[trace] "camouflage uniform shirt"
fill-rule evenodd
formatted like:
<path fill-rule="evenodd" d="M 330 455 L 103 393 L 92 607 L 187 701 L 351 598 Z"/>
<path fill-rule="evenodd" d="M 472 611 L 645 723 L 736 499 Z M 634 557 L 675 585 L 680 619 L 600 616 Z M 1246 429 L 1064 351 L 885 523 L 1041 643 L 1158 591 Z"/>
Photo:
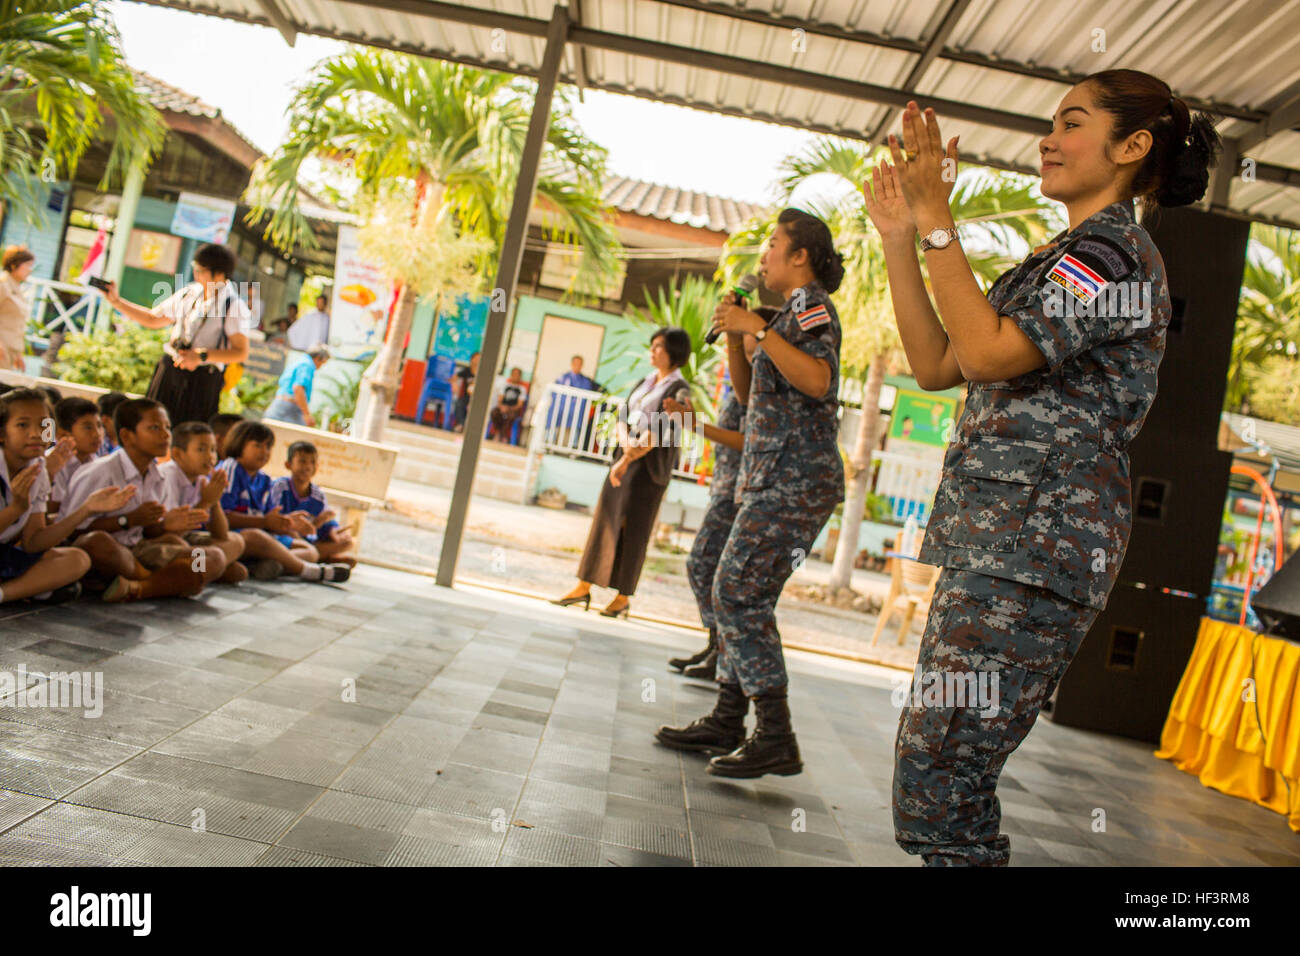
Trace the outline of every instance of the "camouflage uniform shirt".
<path fill-rule="evenodd" d="M 742 453 L 719 442 L 713 442 L 715 461 L 710 485 L 710 496 L 734 498 L 737 473 Z M 719 411 L 716 423 L 717 428 L 733 431 L 743 431 L 745 408 L 736 399 L 734 391 L 728 394 Z"/>
<path fill-rule="evenodd" d="M 1001 315 L 1010 317 L 1044 355 L 1047 364 L 1009 381 L 969 384 L 965 409 L 944 458 L 942 476 L 919 558 L 925 563 L 966 570 L 1041 587 L 1079 603 L 1103 609 L 1124 555 L 1132 525 L 1128 447 L 1140 429 L 1154 398 L 1171 310 L 1163 260 L 1151 237 L 1135 220 L 1131 202 L 1115 202 L 1053 240 L 997 280 L 986 297 Z"/>
<path fill-rule="evenodd" d="M 816 281 L 796 290 L 769 323 L 770 329 L 801 351 L 827 362 L 831 371 L 827 392 L 818 398 L 805 395 L 788 382 L 767 355 L 760 341 L 753 354 L 748 404 L 745 409 L 745 438 L 735 498 L 739 504 L 743 497 L 773 492 L 793 507 L 811 506 L 824 500 L 842 501 L 844 492 L 843 468 L 837 445 L 837 419 L 841 330 L 837 312 L 824 288 Z"/>

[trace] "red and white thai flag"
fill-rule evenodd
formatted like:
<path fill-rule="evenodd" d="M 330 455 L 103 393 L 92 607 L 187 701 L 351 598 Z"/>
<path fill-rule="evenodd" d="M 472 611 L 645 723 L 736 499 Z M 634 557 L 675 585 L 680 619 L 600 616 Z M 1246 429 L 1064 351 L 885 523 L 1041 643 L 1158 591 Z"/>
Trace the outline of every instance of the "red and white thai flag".
<path fill-rule="evenodd" d="M 796 319 L 800 328 L 805 331 L 827 324 L 831 321 L 830 315 L 824 304 L 820 304 L 796 315 Z"/>
<path fill-rule="evenodd" d="M 1086 304 L 1091 302 L 1106 284 L 1105 279 L 1073 256 L 1065 254 L 1055 265 L 1049 274 L 1048 279 L 1057 283 Z"/>
<path fill-rule="evenodd" d="M 100 226 L 77 280 L 84 285 L 88 285 L 88 278 L 102 278 L 106 259 L 106 246 L 107 242 L 105 229 Z"/>

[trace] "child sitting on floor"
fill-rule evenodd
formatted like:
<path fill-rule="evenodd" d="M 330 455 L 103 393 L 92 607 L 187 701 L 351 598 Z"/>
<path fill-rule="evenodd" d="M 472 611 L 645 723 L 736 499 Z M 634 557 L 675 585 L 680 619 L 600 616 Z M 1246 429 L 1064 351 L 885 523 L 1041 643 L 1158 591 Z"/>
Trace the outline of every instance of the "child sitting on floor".
<path fill-rule="evenodd" d="M 321 559 L 355 566 L 357 560 L 349 551 L 353 543 L 350 532 L 340 526 L 335 512 L 329 508 L 324 493 L 312 480 L 317 470 L 318 454 L 316 447 L 308 441 L 296 441 L 288 445 L 286 467 L 291 474 L 275 478 L 270 487 L 270 503 L 281 508 L 282 512 L 291 516 L 298 513 L 306 514 L 315 530 L 304 539 L 316 547 Z"/>
<path fill-rule="evenodd" d="M 244 536 L 230 533 L 226 516 L 221 507 L 221 498 L 227 486 L 227 475 L 223 472 L 214 470 L 217 462 L 215 437 L 210 426 L 202 422 L 192 421 L 179 424 L 172 432 L 171 458 L 158 467 L 164 478 L 163 504 L 170 509 L 186 506 L 202 508 L 208 515 L 206 527 L 184 533 L 185 540 L 192 545 L 202 547 L 215 546 L 221 549 L 226 558 L 226 569 L 220 580 L 233 584 L 248 579 L 248 569 L 239 560 L 245 548 Z"/>
<path fill-rule="evenodd" d="M 228 457 L 225 452 L 225 440 L 231 428 L 245 420 L 241 415 L 230 413 L 218 413 L 208 421 L 215 437 L 217 461 L 221 461 Z"/>
<path fill-rule="evenodd" d="M 95 459 L 104 440 L 104 433 L 98 408 L 95 403 L 87 399 L 73 396 L 61 400 L 55 408 L 58 443 L 46 456 L 47 468 L 51 481 L 50 510 L 56 512 L 64 499 L 71 479 L 81 467 Z"/>
<path fill-rule="evenodd" d="M 274 577 L 282 570 L 308 581 L 346 582 L 350 574 L 349 565 L 341 563 L 318 563 L 319 553 L 302 537 L 316 530 L 304 515 L 284 515 L 280 507 L 269 501 L 271 479 L 260 470 L 269 462 L 275 438 L 273 430 L 261 422 L 243 421 L 233 427 L 227 436 L 225 446 L 227 457 L 217 466 L 227 477 L 227 487 L 220 500 L 231 527 L 245 537 L 244 562 L 252 564 L 253 576 L 259 579 Z"/>
<path fill-rule="evenodd" d="M 89 557 L 77 548 L 57 547 L 79 523 L 96 514 L 114 510 L 127 501 L 135 491 L 133 487 L 103 487 L 87 497 L 76 510 L 51 525 L 46 524 L 46 507 L 50 484 L 43 456 L 47 397 L 35 389 L 19 388 L 8 391 L 0 400 L 0 441 L 4 445 L 0 457 L 0 602 L 32 597 L 52 603 L 75 599 L 80 593 L 79 581 L 92 566 Z"/>
<path fill-rule="evenodd" d="M 145 398 L 125 400 L 115 408 L 114 426 L 120 448 L 82 467 L 73 478 L 59 513 L 62 519 L 77 511 L 100 487 L 132 485 L 135 492 L 123 505 L 98 518 L 78 523 L 83 533 L 72 543 L 88 553 L 98 577 L 112 579 L 103 595 L 105 601 L 116 602 L 167 596 L 194 596 L 225 572 L 226 557 L 217 546 L 195 547 L 180 536 L 201 526 L 209 515 L 199 508 L 186 506 L 169 509 L 163 504 L 164 480 L 155 459 L 170 450 L 170 425 L 165 408 L 157 401 Z"/>
<path fill-rule="evenodd" d="M 119 447 L 115 426 L 115 413 L 118 406 L 123 402 L 128 400 L 128 396 L 121 392 L 113 391 L 100 396 L 97 403 L 105 436 L 99 451 L 100 457 L 110 454 Z"/>

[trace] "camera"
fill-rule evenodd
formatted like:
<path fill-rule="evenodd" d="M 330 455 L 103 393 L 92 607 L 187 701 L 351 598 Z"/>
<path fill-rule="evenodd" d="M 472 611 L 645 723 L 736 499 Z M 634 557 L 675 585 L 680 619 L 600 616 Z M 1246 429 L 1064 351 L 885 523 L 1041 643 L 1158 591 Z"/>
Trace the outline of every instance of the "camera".
<path fill-rule="evenodd" d="M 86 282 L 93 288 L 103 291 L 107 291 L 110 287 L 110 283 L 102 278 L 94 277 L 89 277 Z"/>

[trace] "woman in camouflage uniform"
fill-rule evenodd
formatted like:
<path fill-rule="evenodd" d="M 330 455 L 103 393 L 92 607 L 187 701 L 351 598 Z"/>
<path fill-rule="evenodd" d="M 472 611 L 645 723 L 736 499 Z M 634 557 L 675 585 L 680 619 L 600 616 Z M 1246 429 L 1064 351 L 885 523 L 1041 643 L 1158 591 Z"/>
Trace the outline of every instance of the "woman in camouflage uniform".
<path fill-rule="evenodd" d="M 710 633 L 706 648 L 691 657 L 669 659 L 670 666 L 690 678 L 715 680 L 718 652 L 716 622 L 712 604 L 713 582 L 722 552 L 731 531 L 738 508 L 733 495 L 743 447 L 744 407 L 737 399 L 733 385 L 724 400 L 714 425 L 702 422 L 694 416 L 689 405 L 679 405 L 671 399 L 666 399 L 664 405 L 669 414 L 679 413 L 705 438 L 715 443 L 715 459 L 710 489 L 710 500 L 686 564 L 687 576 L 699 608 L 701 619 Z M 778 310 L 759 306 L 754 312 L 769 322 Z M 744 338 L 745 354 L 750 357 L 757 342 L 747 334 Z"/>
<path fill-rule="evenodd" d="M 889 137 L 894 164 L 882 163 L 864 189 L 868 211 L 883 239 L 895 316 L 910 364 L 921 387 L 942 390 L 969 381 L 967 403 L 946 457 L 919 560 L 943 567 L 924 633 L 912 691 L 905 701 L 896 738 L 893 805 L 897 843 L 929 865 L 1006 865 L 1010 856 L 995 789 L 1003 764 L 1026 736 L 1107 599 L 1124 556 L 1131 525 L 1128 449 L 1155 397 L 1171 307 L 1162 258 L 1149 234 L 1134 220 L 1133 199 L 1160 206 L 1186 205 L 1203 196 L 1217 144 L 1214 128 L 1153 76 L 1126 69 L 1089 76 L 1064 97 L 1040 146 L 1043 195 L 1065 204 L 1070 226 L 982 292 L 960 247 L 948 204 L 957 161 L 955 138 L 944 147 L 933 112 L 910 103 L 903 115 L 903 144 Z M 914 243 L 919 229 L 935 301 L 929 302 Z M 975 688 L 992 689 L 992 705 L 967 697 Z M 921 685 L 952 689 L 922 696 Z"/>
<path fill-rule="evenodd" d="M 829 295 L 840 286 L 844 269 L 825 222 L 797 209 L 785 209 L 759 262 L 764 284 L 786 300 L 771 322 L 734 304 L 730 295 L 715 311 L 714 326 L 728 333 L 729 363 L 739 400 L 746 405 L 744 446 L 736 492 L 739 509 L 719 561 L 711 593 L 720 650 L 716 671 L 721 693 L 713 712 L 684 728 L 661 727 L 656 736 L 662 744 L 678 749 L 716 754 L 707 772 L 730 777 L 797 774 L 803 769 L 787 705 L 787 677 L 774 610 L 784 584 L 807 553 L 844 492 L 843 469 L 837 442 L 840 324 Z M 744 720 L 750 699 L 755 700 L 756 729 L 744 739 Z M 751 364 L 744 356 L 742 334 L 753 333 L 758 341 Z"/>

